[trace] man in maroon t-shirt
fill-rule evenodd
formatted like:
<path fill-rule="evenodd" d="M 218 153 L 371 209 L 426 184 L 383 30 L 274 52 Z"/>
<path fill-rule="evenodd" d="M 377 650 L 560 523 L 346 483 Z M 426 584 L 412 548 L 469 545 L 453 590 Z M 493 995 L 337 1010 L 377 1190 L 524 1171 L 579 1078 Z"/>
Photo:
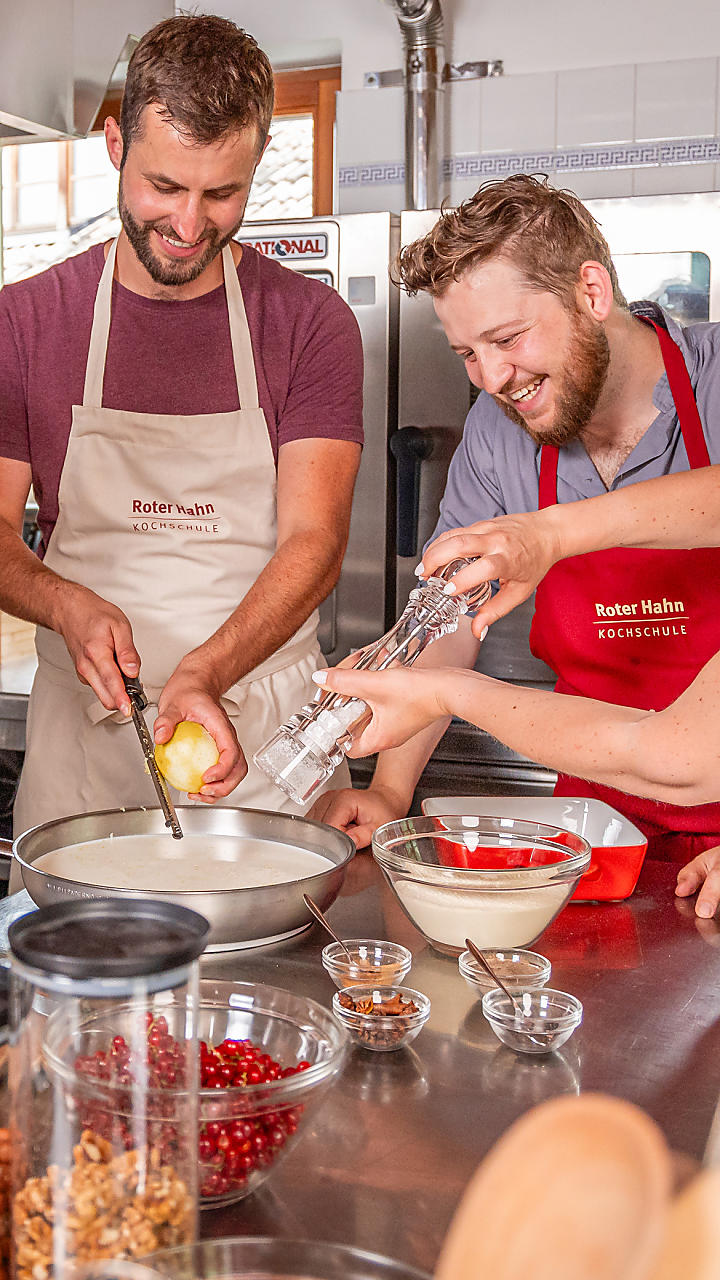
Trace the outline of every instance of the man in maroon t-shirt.
<path fill-rule="evenodd" d="M 106 120 L 108 153 L 120 173 L 119 206 L 122 228 L 117 244 L 100 246 L 0 292 L 0 608 L 38 624 L 39 668 L 29 714 L 26 788 L 20 825 L 65 813 L 147 801 L 147 780 L 126 732 L 127 782 L 118 763 L 117 723 L 130 713 L 122 675 L 140 677 L 156 694 L 155 741 L 166 742 L 182 719 L 203 723 L 221 750 L 218 764 L 206 771 L 199 797 L 209 803 L 234 791 L 232 803 L 257 805 L 265 800 L 247 773 L 246 755 L 303 699 L 317 656 L 314 609 L 336 583 L 347 539 L 352 493 L 362 442 L 362 351 L 354 316 L 333 289 L 280 267 L 234 241 L 268 132 L 273 98 L 271 67 L 251 37 L 223 18 L 197 16 L 169 18 L 144 36 L 130 62 L 120 121 Z M 38 500 L 43 559 L 33 556 L 18 535 L 31 482 Z M 38 785 L 48 772 L 59 773 L 56 788 Z M 112 757 L 107 767 L 93 764 L 104 752 Z"/>

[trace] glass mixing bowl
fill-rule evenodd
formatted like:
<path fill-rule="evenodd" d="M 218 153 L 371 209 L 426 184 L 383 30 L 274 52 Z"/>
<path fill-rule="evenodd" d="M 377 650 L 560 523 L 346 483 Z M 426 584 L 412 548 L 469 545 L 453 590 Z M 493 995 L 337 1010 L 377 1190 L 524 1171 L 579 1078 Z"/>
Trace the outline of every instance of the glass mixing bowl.
<path fill-rule="evenodd" d="M 433 817 L 411 817 L 380 826 L 373 835 L 373 854 L 409 919 L 438 951 L 457 956 L 463 951 L 468 937 L 482 950 L 524 948 L 538 938 L 565 905 L 590 862 L 591 847 L 582 837 L 545 824 L 508 818 L 448 815 Z"/>
<path fill-rule="evenodd" d="M 339 1073 L 348 1050 L 348 1038 L 331 1013 L 314 1001 L 262 983 L 201 980 L 199 986 L 198 1021 L 201 1079 L 198 1094 L 198 1129 L 192 1157 L 197 1163 L 200 1206 L 214 1207 L 242 1199 L 263 1183 L 308 1128 L 308 1117 Z M 150 1013 L 141 1001 L 94 1015 L 78 1025 L 55 1015 L 49 1020 L 44 1046 L 47 1062 L 66 1077 L 82 1123 L 106 1138 L 131 1126 L 132 1079 L 142 1078 L 145 1044 L 153 1044 L 159 1032 L 157 1068 L 158 1082 L 149 1092 L 155 1141 L 161 1150 L 185 1150 L 187 1143 L 177 1124 L 186 1090 L 173 1061 L 173 1031 L 185 1011 L 173 1005 L 173 991 L 157 994 Z M 118 1050 L 127 1056 L 128 1084 L 107 1083 L 86 1071 L 98 1054 L 109 1061 Z"/>
<path fill-rule="evenodd" d="M 172 1280 L 432 1280 L 427 1274 L 409 1265 L 352 1247 L 330 1243 L 265 1237 L 238 1237 L 204 1242 L 187 1248 L 169 1250 L 153 1254 L 142 1264 L 132 1264 L 142 1271 L 136 1280 L 157 1280 L 162 1277 Z M 104 1275 L 115 1277 L 118 1273 L 109 1269 Z"/>

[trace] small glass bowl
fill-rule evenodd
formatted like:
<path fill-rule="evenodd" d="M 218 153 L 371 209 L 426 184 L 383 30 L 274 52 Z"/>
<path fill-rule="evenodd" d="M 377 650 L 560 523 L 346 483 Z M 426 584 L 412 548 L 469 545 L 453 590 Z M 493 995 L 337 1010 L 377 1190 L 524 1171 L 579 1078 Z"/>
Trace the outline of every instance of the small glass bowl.
<path fill-rule="evenodd" d="M 369 1050 L 381 1052 L 393 1051 L 410 1044 L 417 1036 L 430 1015 L 431 1001 L 424 994 L 410 988 L 401 986 L 372 987 L 357 986 L 344 989 L 343 993 L 354 1001 L 371 996 L 374 1004 L 387 1003 L 399 994 L 405 1000 L 411 1000 L 418 1006 L 417 1012 L 405 1015 L 363 1014 L 343 1007 L 340 1003 L 341 991 L 333 995 L 332 1007 L 334 1015 L 348 1032 L 352 1040 Z"/>
<path fill-rule="evenodd" d="M 498 987 L 485 993 L 482 999 L 482 1012 L 500 1041 L 516 1051 L 535 1054 L 550 1053 L 564 1045 L 582 1020 L 583 1010 L 581 1002 L 571 994 L 547 988 L 521 993 L 518 998 L 524 1012 L 521 1017 L 506 995 Z"/>
<path fill-rule="evenodd" d="M 551 976 L 551 962 L 539 954 L 526 949 L 510 950 L 486 950 L 482 952 L 491 967 L 499 976 L 507 988 L 513 992 L 519 992 L 537 989 L 545 987 Z M 469 951 L 463 951 L 458 960 L 459 971 L 466 982 L 481 994 L 496 989 L 496 985 Z"/>
<path fill-rule="evenodd" d="M 338 988 L 361 986 L 396 986 L 402 984 L 410 969 L 412 962 L 412 954 L 406 947 L 388 941 L 361 939 L 349 939 L 345 943 L 351 957 L 347 956 L 342 946 L 335 941 L 325 946 L 322 952 L 322 964 Z"/>

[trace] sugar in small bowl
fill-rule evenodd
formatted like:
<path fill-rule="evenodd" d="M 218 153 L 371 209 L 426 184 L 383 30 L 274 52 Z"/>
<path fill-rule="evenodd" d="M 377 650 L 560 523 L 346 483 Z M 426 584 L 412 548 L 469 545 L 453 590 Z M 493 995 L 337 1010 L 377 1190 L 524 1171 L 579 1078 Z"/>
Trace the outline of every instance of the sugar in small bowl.
<path fill-rule="evenodd" d="M 503 991 L 497 987 L 485 993 L 482 999 L 482 1011 L 495 1034 L 502 1043 L 519 1052 L 534 1054 L 550 1053 L 560 1048 L 570 1037 L 582 1021 L 583 1007 L 580 1001 L 571 994 L 546 988 L 519 993 L 513 1003 Z"/>
<path fill-rule="evenodd" d="M 339 943 L 333 942 L 324 947 L 322 954 L 322 964 L 338 988 L 361 986 L 397 986 L 402 984 L 410 969 L 412 962 L 412 953 L 402 945 L 387 941 L 367 939 L 348 939 L 345 943 L 349 956 Z"/>
<path fill-rule="evenodd" d="M 483 954 L 494 973 L 498 975 L 508 990 L 514 993 L 542 988 L 548 983 L 551 973 L 551 962 L 542 955 L 526 949 L 515 950 L 484 950 Z M 481 995 L 497 986 L 492 979 L 470 952 L 465 950 L 458 958 L 458 965 L 460 973 L 467 983 Z"/>

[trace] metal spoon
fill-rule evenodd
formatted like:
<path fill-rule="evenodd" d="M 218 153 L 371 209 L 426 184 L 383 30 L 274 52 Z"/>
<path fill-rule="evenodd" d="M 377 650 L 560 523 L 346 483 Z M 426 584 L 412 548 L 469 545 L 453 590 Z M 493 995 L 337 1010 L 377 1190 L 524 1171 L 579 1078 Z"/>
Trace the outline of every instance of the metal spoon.
<path fill-rule="evenodd" d="M 522 1005 L 510 991 L 506 985 L 492 968 L 480 950 L 471 940 L 466 938 L 466 946 L 473 956 L 484 969 L 497 986 L 501 989 L 511 1003 L 517 1017 L 524 1020 L 527 1016 Z M 547 1048 L 546 1042 L 527 1032 L 529 1041 L 539 1047 Z"/>
<path fill-rule="evenodd" d="M 307 894 L 303 894 L 303 900 L 308 909 L 314 917 L 326 930 L 337 943 L 342 947 L 351 963 L 355 963 L 349 950 L 341 938 L 337 935 L 324 914 L 313 900 Z"/>
<path fill-rule="evenodd" d="M 523 1008 L 498 975 L 492 968 L 480 950 L 470 939 L 466 939 L 466 946 L 471 953 L 497 986 L 502 990 L 511 1003 L 517 1014 L 521 1017 L 525 1016 Z"/>

